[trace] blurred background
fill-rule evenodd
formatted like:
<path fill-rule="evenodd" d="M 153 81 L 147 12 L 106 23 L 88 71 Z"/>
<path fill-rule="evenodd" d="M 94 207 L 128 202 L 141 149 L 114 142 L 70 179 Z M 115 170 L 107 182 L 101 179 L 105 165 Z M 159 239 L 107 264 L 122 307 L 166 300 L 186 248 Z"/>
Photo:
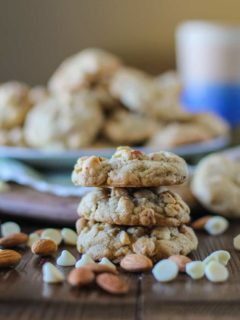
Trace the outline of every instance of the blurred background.
<path fill-rule="evenodd" d="M 87 0 L 46 0 L 38 1 L 34 0 L 8 1 L 1 0 L 0 19 L 0 82 L 14 79 L 23 81 L 33 85 L 45 83 L 63 59 L 87 47 L 100 47 L 118 55 L 122 57 L 126 63 L 156 74 L 175 67 L 174 36 L 176 26 L 185 20 L 194 19 L 221 20 L 236 23 L 240 23 L 240 2 L 236 0 L 204 0 L 200 1 L 192 0 Z"/>

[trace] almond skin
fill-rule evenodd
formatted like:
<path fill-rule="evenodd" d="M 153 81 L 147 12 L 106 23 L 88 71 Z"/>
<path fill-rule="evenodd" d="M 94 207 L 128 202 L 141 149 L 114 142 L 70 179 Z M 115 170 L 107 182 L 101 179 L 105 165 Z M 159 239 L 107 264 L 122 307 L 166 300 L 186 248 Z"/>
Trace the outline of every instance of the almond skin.
<path fill-rule="evenodd" d="M 95 277 L 94 273 L 89 269 L 85 268 L 87 267 L 82 267 L 80 268 L 75 268 L 69 273 L 68 277 L 68 281 L 70 285 L 76 287 L 80 287 L 88 285 L 94 281 Z"/>
<path fill-rule="evenodd" d="M 186 264 L 192 261 L 191 259 L 186 256 L 182 255 L 173 255 L 169 257 L 169 261 L 170 260 L 176 263 L 178 266 L 180 272 L 185 272 L 186 266 Z"/>
<path fill-rule="evenodd" d="M 195 230 L 199 230 L 203 229 L 205 225 L 212 216 L 208 215 L 207 215 L 205 216 L 204 216 L 196 220 L 191 224 L 192 226 Z"/>
<path fill-rule="evenodd" d="M 102 273 L 98 275 L 97 276 L 96 281 L 99 287 L 108 292 L 112 294 L 124 294 L 128 292 L 129 290 L 129 286 L 127 282 L 120 277 L 116 275 L 107 273 Z"/>
<path fill-rule="evenodd" d="M 26 244 L 28 240 L 28 235 L 20 232 L 21 233 L 14 233 L 9 235 L 5 237 L 0 238 L 0 246 L 4 247 L 5 248 L 10 248 L 18 246 L 24 244 Z"/>
<path fill-rule="evenodd" d="M 123 269 L 130 272 L 141 272 L 146 271 L 152 269 L 153 265 L 152 261 L 147 257 L 143 255 L 137 254 L 130 254 L 128 255 L 127 255 L 121 260 L 120 265 L 122 268 Z"/>
<path fill-rule="evenodd" d="M 20 261 L 22 257 L 19 253 L 13 250 L 0 250 L 0 267 L 9 267 L 17 265 Z"/>
<path fill-rule="evenodd" d="M 100 264 L 90 263 L 85 265 L 84 264 L 84 268 L 86 268 L 92 271 L 92 272 L 97 274 L 102 273 L 107 273 L 118 274 L 118 271 L 117 270 L 110 267 L 106 265 Z"/>
<path fill-rule="evenodd" d="M 33 253 L 37 255 L 44 256 L 48 256 L 54 254 L 57 250 L 58 248 L 56 244 L 53 240 L 49 239 L 41 239 L 34 242 L 31 248 L 32 252 Z"/>

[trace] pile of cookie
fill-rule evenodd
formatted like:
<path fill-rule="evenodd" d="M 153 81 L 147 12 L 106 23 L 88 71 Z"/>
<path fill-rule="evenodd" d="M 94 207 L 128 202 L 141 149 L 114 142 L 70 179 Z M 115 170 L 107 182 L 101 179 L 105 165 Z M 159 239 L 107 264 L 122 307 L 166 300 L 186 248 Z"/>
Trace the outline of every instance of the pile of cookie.
<path fill-rule="evenodd" d="M 196 248 L 198 243 L 195 233 L 187 224 L 190 219 L 190 210 L 178 194 L 161 187 L 182 184 L 187 178 L 187 165 L 183 159 L 169 152 L 159 152 L 148 154 L 126 147 L 119 147 L 110 159 L 95 156 L 87 157 L 81 157 L 76 164 L 72 176 L 73 183 L 78 186 L 97 187 L 82 198 L 78 208 L 79 219 L 76 224 L 78 235 L 77 248 L 79 252 L 88 254 L 95 260 L 100 260 L 105 257 L 114 262 L 119 262 L 126 254 L 135 253 L 144 255 L 155 261 L 177 254 L 186 255 Z"/>
<path fill-rule="evenodd" d="M 65 60 L 54 73 L 46 86 L 39 86 L 31 88 L 26 84 L 18 82 L 8 82 L 0 85 L 0 145 L 21 146 L 38 149 L 75 149 L 93 147 L 110 147 L 120 145 L 146 145 L 150 147 L 167 148 L 209 140 L 215 137 L 226 135 L 229 129 L 227 124 L 221 119 L 216 116 L 207 113 L 199 115 L 186 112 L 180 103 L 181 82 L 175 72 L 168 72 L 156 77 L 145 72 L 125 65 L 119 57 L 100 49 L 86 49 Z"/>

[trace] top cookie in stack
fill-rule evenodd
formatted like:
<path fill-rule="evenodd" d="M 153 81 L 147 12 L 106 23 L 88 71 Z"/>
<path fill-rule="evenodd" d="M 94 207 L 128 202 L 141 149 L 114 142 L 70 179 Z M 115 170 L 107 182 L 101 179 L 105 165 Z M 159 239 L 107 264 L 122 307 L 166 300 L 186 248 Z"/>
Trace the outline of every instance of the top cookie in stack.
<path fill-rule="evenodd" d="M 87 157 L 81 157 L 75 166 L 72 176 L 72 180 L 75 185 L 83 186 L 96 187 L 102 186 L 107 187 L 132 187 L 130 188 L 155 187 L 182 184 L 187 178 L 188 173 L 187 166 L 184 160 L 173 153 L 161 151 L 156 153 L 146 154 L 140 151 L 134 150 L 129 147 L 118 147 L 117 150 L 110 159 L 95 156 Z"/>
<path fill-rule="evenodd" d="M 79 219 L 77 223 L 78 239 L 78 250 L 82 253 L 87 253 L 96 260 L 106 257 L 118 263 L 127 253 L 136 253 L 143 254 L 154 260 L 158 260 L 174 254 L 186 254 L 197 248 L 197 239 L 192 229 L 184 225 L 190 221 L 190 210 L 179 195 L 168 190 L 161 190 L 160 186 L 169 186 L 183 183 L 187 178 L 187 165 L 183 159 L 169 152 L 160 152 L 148 154 L 125 147 L 119 147 L 111 159 L 94 156 L 80 158 L 74 168 L 72 179 L 75 185 L 82 186 L 100 187 L 87 194 L 81 201 L 78 208 Z"/>

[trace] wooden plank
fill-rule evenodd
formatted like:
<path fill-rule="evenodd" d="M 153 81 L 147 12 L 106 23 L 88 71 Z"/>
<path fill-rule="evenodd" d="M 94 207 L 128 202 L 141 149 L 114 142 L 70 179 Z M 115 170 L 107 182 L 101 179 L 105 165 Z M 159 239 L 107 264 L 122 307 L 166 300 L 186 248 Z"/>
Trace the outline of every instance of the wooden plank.
<path fill-rule="evenodd" d="M 70 251 L 78 260 L 80 257 L 75 248 L 61 246 L 58 253 L 54 257 L 48 258 L 40 258 L 33 255 L 29 249 L 22 249 L 23 259 L 16 269 L 0 269 L 0 302 L 6 302 L 10 301 L 18 303 L 48 302 L 55 303 L 67 303 L 79 305 L 79 304 L 92 306 L 107 306 L 111 300 L 111 306 L 117 305 L 128 306 L 132 306 L 136 303 L 137 283 L 137 279 L 132 275 L 126 275 L 127 280 L 130 284 L 131 290 L 127 295 L 121 296 L 111 296 L 94 286 L 93 287 L 80 290 L 73 290 L 66 282 L 63 284 L 50 285 L 42 282 L 42 266 L 47 260 L 55 264 L 56 258 L 64 248 Z M 67 276 L 72 267 L 58 267 Z"/>
<path fill-rule="evenodd" d="M 179 319 L 225 319 L 228 314 L 227 319 L 235 319 L 240 316 L 236 314 L 240 303 L 240 253 L 234 250 L 232 242 L 234 236 L 240 233 L 240 222 L 234 222 L 227 232 L 219 236 L 210 236 L 203 232 L 198 232 L 199 244 L 198 250 L 192 254 L 192 259 L 197 260 L 202 260 L 209 254 L 214 251 L 220 249 L 228 250 L 232 256 L 228 268 L 230 275 L 228 281 L 220 284 L 215 284 L 210 282 L 205 278 L 196 281 L 192 280 L 185 274 L 180 274 L 177 279 L 170 283 L 165 284 L 156 282 L 150 274 L 143 274 L 141 286 L 141 294 L 138 299 L 141 301 L 142 315 L 143 319 L 149 319 L 153 320 L 157 319 L 157 315 L 168 316 L 170 320 Z"/>
<path fill-rule="evenodd" d="M 194 281 L 183 274 L 179 275 L 177 279 L 171 283 L 163 284 L 156 282 L 150 273 L 146 274 L 125 274 L 132 288 L 129 294 L 121 297 L 108 295 L 95 286 L 87 289 L 73 290 L 65 283 L 61 285 L 50 285 L 42 283 L 41 267 L 46 260 L 54 262 L 56 257 L 65 246 L 62 246 L 55 258 L 41 259 L 32 255 L 28 249 L 21 249 L 24 258 L 16 269 L 6 270 L 0 270 L 0 319 L 54 319 L 89 319 L 93 320 L 108 317 L 112 319 L 143 319 L 156 320 L 160 318 L 173 320 L 178 319 L 196 320 L 205 319 L 239 319 L 240 289 L 240 253 L 234 250 L 232 244 L 233 237 L 240 232 L 240 223 L 235 221 L 226 233 L 218 237 L 210 236 L 203 232 L 198 232 L 199 249 L 191 255 L 193 259 L 203 259 L 214 250 L 223 249 L 230 251 L 232 257 L 228 267 L 231 276 L 227 282 L 220 284 L 214 284 L 204 279 Z M 67 247 L 78 259 L 80 257 L 75 248 Z M 71 268 L 60 268 L 67 275 Z"/>
<path fill-rule="evenodd" d="M 0 193 L 0 212 L 1 212 L 10 217 L 26 218 L 38 221 L 51 222 L 55 224 L 66 225 L 73 225 L 77 218 L 77 206 L 79 202 L 79 198 L 75 197 L 59 197 L 55 195 L 44 193 L 39 192 L 30 188 L 25 187 L 16 185 L 11 185 L 11 189 L 6 192 Z"/>
<path fill-rule="evenodd" d="M 113 320 L 129 320 L 135 319 L 135 311 L 132 306 L 116 307 L 110 307 L 110 303 L 108 307 L 97 307 L 87 308 L 84 304 L 74 305 L 70 305 L 67 303 L 55 304 L 55 305 L 47 303 L 18 303 L 14 304 L 11 302 L 7 303 L 0 303 L 0 320 L 44 320 L 51 320 L 55 319 L 60 320 L 102 320 L 106 319 Z"/>

